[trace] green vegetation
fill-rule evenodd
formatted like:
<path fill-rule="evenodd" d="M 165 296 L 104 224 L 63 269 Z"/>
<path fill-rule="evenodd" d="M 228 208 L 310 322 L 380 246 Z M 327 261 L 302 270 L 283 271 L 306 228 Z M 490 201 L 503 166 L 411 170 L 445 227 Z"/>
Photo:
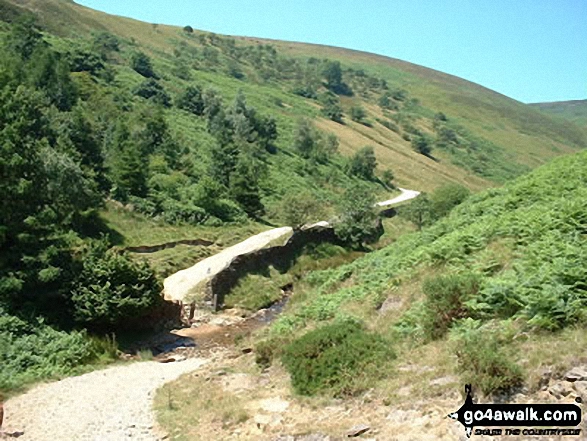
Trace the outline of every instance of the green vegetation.
<path fill-rule="evenodd" d="M 587 196 L 587 154 L 583 153 L 557 160 L 499 189 L 492 189 L 470 197 L 444 217 L 419 232 L 401 236 L 391 245 L 338 268 L 309 274 L 305 281 L 310 285 L 302 295 L 305 301 L 293 303 L 291 309 L 273 325 L 269 335 L 274 340 L 285 339 L 290 342 L 293 335 L 302 335 L 316 323 L 348 316 L 350 307 L 354 304 L 353 314 L 367 314 L 392 292 L 398 294 L 414 285 L 421 286 L 414 298 L 405 298 L 411 305 L 402 316 L 382 324 L 377 330 L 385 336 L 396 337 L 398 345 L 427 345 L 431 338 L 455 340 L 461 375 L 487 393 L 510 388 L 521 382 L 521 372 L 516 366 L 519 360 L 514 354 L 515 343 L 511 335 L 502 337 L 490 333 L 490 329 L 507 327 L 515 334 L 528 333 L 532 339 L 541 339 L 543 334 L 574 326 L 585 326 L 587 295 L 587 259 L 585 237 L 587 230 L 587 208 L 584 201 Z M 421 274 L 440 273 L 444 275 L 421 279 Z"/>
<path fill-rule="evenodd" d="M 376 170 L 394 170 L 393 179 L 404 186 L 431 192 L 445 183 L 460 182 L 475 190 L 509 180 L 552 157 L 585 147 L 586 136 L 579 128 L 473 85 L 423 68 L 355 52 L 230 38 L 183 27 L 155 26 L 87 10 L 72 2 L 61 0 L 2 1 L 0 77 L 0 186 L 4 204 L 0 219 L 0 302 L 1 316 L 0 345 L 5 354 L 14 354 L 21 346 L 40 356 L 32 360 L 11 356 L 1 388 L 13 389 L 28 381 L 73 373 L 75 365 L 109 359 L 114 345 L 97 344 L 86 332 L 116 332 L 126 320 L 141 318 L 157 306 L 161 277 L 250 234 L 286 220 L 298 226 L 323 214 L 327 219 L 339 212 L 338 236 L 359 249 L 380 233 L 371 207 L 376 195 L 387 193 L 393 176 L 386 172 L 379 183 Z M 453 210 L 465 191 L 430 198 L 431 207 L 421 218 L 422 233 L 397 240 L 393 259 L 382 250 L 354 265 L 312 273 L 307 280 L 319 293 L 276 324 L 275 330 L 300 328 L 309 320 L 332 318 L 346 300 L 381 295 L 392 274 L 415 265 L 439 265 L 481 274 L 479 293 L 467 301 L 466 309 L 478 320 L 525 316 L 530 326 L 555 330 L 582 321 L 581 270 L 560 263 L 584 259 L 584 252 L 569 239 L 569 229 L 581 237 L 567 219 L 583 222 L 573 195 L 559 201 L 539 182 L 534 184 L 565 217 L 555 215 L 537 199 L 520 212 L 517 205 L 535 196 L 530 186 L 517 199 L 502 190 L 490 190 L 496 201 L 479 212 L 483 196 L 474 196 Z M 150 267 L 116 247 L 198 238 L 216 241 L 212 248 L 166 250 L 147 257 Z M 512 239 L 515 265 L 500 268 L 489 255 L 471 263 L 483 248 L 504 237 Z M 374 258 L 386 263 L 370 265 L 378 275 L 366 283 L 357 276 Z M 400 329 L 423 330 L 415 307 Z M 283 203 L 301 194 L 300 202 L 284 213 Z M 410 143 L 418 145 L 425 139 L 427 148 L 414 155 Z M 503 207 L 498 223 L 486 218 Z M 521 288 L 516 282 L 518 275 L 530 275 Z M 542 269 L 553 252 L 559 260 Z M 446 324 L 450 335 L 459 320 Z M 345 114 L 362 124 L 345 123 Z M 44 338 L 52 335 L 53 347 Z M 556 187 L 557 175 L 549 183 Z M 339 264 L 344 258 L 331 256 Z"/>
<path fill-rule="evenodd" d="M 466 384 L 474 384 L 483 394 L 487 395 L 497 392 L 507 392 L 523 383 L 523 372 L 519 365 L 514 361 L 513 350 L 510 345 L 512 336 L 508 334 L 507 329 L 502 331 L 503 323 L 498 324 L 490 322 L 484 325 L 467 318 L 451 336 L 454 349 L 458 359 L 458 368 L 462 376 L 462 381 Z"/>
<path fill-rule="evenodd" d="M 582 127 L 587 127 L 587 100 L 574 100 L 576 101 L 553 102 L 529 104 L 534 107 L 548 114 L 555 115 L 566 119 Z"/>
<path fill-rule="evenodd" d="M 423 193 L 410 204 L 400 208 L 399 214 L 412 222 L 420 229 L 424 226 L 435 222 L 443 217 L 447 216 L 453 208 L 465 201 L 470 194 L 468 189 L 458 184 L 446 184 L 436 189 L 430 196 L 425 193 Z"/>
<path fill-rule="evenodd" d="M 382 365 L 392 359 L 394 355 L 387 342 L 382 339 L 379 335 L 367 332 L 359 322 L 348 320 L 341 320 L 309 332 L 286 346 L 282 358 L 284 364 L 291 376 L 292 385 L 297 392 L 303 395 L 312 395 L 318 393 L 329 393 L 335 396 L 352 396 L 364 390 L 368 385 L 367 379 L 372 380 L 374 376 L 384 376 Z"/>
<path fill-rule="evenodd" d="M 378 239 L 378 235 L 380 227 L 374 206 L 376 201 L 364 186 L 356 186 L 346 191 L 340 202 L 340 215 L 334 224 L 335 234 L 343 241 L 351 245 L 359 248 L 363 247 L 365 243 L 374 242 Z"/>

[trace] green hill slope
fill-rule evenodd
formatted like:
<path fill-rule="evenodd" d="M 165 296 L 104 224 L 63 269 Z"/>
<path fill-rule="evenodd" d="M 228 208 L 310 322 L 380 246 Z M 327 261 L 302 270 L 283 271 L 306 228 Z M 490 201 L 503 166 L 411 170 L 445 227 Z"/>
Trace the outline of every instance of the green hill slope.
<path fill-rule="evenodd" d="M 205 407 L 208 397 L 199 391 L 219 390 L 216 400 L 248 410 L 261 400 L 285 400 L 289 402 L 287 426 L 288 433 L 321 433 L 335 437 L 359 421 L 367 421 L 383 439 L 454 439 L 453 424 L 446 424 L 446 413 L 461 403 L 458 391 L 470 383 L 481 402 L 540 402 L 557 400 L 555 384 L 569 369 L 585 363 L 587 311 L 587 151 L 558 159 L 498 189 L 489 189 L 469 198 L 445 218 L 419 232 L 401 236 L 395 243 L 335 269 L 310 273 L 297 283 L 287 311 L 267 329 L 243 344 L 255 346 L 255 357 L 226 360 L 216 367 L 251 382 L 246 391 L 227 390 L 203 380 L 188 383 L 184 378 L 170 385 L 157 398 L 159 419 L 166 429 L 201 435 L 219 412 Z M 224 439 L 231 433 L 250 430 L 246 415 L 209 435 L 214 439 Z M 170 412 L 165 401 L 170 394 L 177 398 L 178 408 Z M 389 424 L 393 412 L 411 415 L 405 426 L 400 418 Z M 266 431 L 273 435 L 280 429 L 268 425 Z"/>
<path fill-rule="evenodd" d="M 157 69 L 164 73 L 161 83 L 174 92 L 191 83 L 217 87 L 230 100 L 240 88 L 254 107 L 275 116 L 278 121 L 284 150 L 291 140 L 286 132 L 291 131 L 292 121 L 301 116 L 312 117 L 320 128 L 339 136 L 341 153 L 349 155 L 367 144 L 373 145 L 381 168 L 393 168 L 398 184 L 428 190 L 448 181 L 458 181 L 472 188 L 480 188 L 510 178 L 559 154 L 571 152 L 586 145 L 586 135 L 571 124 L 552 119 L 520 103 L 468 81 L 398 60 L 349 50 L 314 45 L 225 37 L 197 32 L 187 33 L 176 27 L 148 24 L 129 19 L 111 16 L 63 0 L 29 1 L 17 3 L 39 13 L 40 21 L 47 29 L 61 37 L 85 37 L 98 30 L 110 32 L 123 40 L 122 59 L 134 50 L 141 49 L 153 57 Z M 343 79 L 354 92 L 352 96 L 340 96 L 345 125 L 338 124 L 320 115 L 320 101 L 300 97 L 291 91 L 307 88 L 319 95 L 323 92 L 320 61 L 325 58 L 342 62 Z M 433 154 L 437 161 L 413 152 L 409 139 L 421 135 L 427 137 L 431 144 L 438 144 Z M 130 72 L 120 59 L 119 78 L 134 86 L 140 78 Z M 353 106 L 364 107 L 366 125 L 352 121 L 349 115 Z M 387 93 L 400 92 L 398 100 L 392 99 L 387 108 L 378 105 L 379 98 Z M 449 118 L 440 125 L 433 117 L 440 111 Z M 178 71 L 183 76 L 191 80 L 177 78 Z"/>
<path fill-rule="evenodd" d="M 583 127 L 587 127 L 587 100 L 575 100 L 573 101 L 539 103 L 528 104 L 532 107 L 539 109 L 545 113 L 561 117 L 573 122 Z"/>
<path fill-rule="evenodd" d="M 586 147 L 585 133 L 573 124 L 549 116 L 470 82 L 397 60 L 335 48 L 230 37 L 111 16 L 64 0 L 0 0 L 0 163 L 3 209 L 0 215 L 0 344 L 0 364 L 8 366 L 0 380 L 0 388 L 12 389 L 32 380 L 74 372 L 79 364 L 114 355 L 112 342 L 88 340 L 85 329 L 103 334 L 160 307 L 160 277 L 260 230 L 287 222 L 283 212 L 295 202 L 307 221 L 326 219 L 337 212 L 343 194 L 359 186 L 386 200 L 394 184 L 428 192 L 446 183 L 458 183 L 476 191 L 503 183 L 554 157 Z M 213 246 L 156 252 L 148 259 L 159 271 L 113 246 L 158 245 L 183 239 L 207 239 Z M 31 348 L 24 357 L 16 356 L 21 344 Z M 48 356 L 53 352 L 62 354 L 67 347 L 63 359 Z M 45 355 L 31 358 L 38 348 Z M 55 350 L 45 342 L 55 340 Z"/>

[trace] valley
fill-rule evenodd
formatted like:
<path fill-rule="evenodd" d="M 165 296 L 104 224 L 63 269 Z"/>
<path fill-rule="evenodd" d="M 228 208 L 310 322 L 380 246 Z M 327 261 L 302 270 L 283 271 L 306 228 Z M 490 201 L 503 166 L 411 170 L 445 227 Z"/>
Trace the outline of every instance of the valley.
<path fill-rule="evenodd" d="M 582 100 L 528 105 L 461 78 L 393 58 L 338 47 L 226 35 L 110 15 L 67 0 L 0 0 L 0 187 L 4 203 L 0 215 L 0 368 L 0 439 L 45 440 L 219 440 L 322 441 L 350 438 L 386 440 L 465 439 L 463 427 L 446 416 L 461 406 L 467 383 L 479 402 L 530 403 L 572 403 L 587 399 L 587 135 Z"/>

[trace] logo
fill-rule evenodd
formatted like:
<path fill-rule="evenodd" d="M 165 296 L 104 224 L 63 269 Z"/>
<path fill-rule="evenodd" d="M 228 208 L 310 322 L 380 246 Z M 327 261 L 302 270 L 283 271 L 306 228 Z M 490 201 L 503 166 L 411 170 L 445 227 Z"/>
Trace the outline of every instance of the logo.
<path fill-rule="evenodd" d="M 472 434 L 497 436 L 502 435 L 514 435 L 531 436 L 542 435 L 553 436 L 580 435 L 581 429 L 571 429 L 566 427 L 577 427 L 581 422 L 581 408 L 575 404 L 481 404 L 473 402 L 471 385 L 467 383 L 465 387 L 466 397 L 465 402 L 461 408 L 447 416 L 458 421 L 465 427 L 467 437 L 470 438 Z M 487 427 L 508 427 L 505 429 L 473 429 L 477 426 Z M 533 427 L 522 430 L 516 427 Z M 579 397 L 576 402 L 581 403 Z M 534 428 L 536 427 L 549 427 L 547 428 Z"/>

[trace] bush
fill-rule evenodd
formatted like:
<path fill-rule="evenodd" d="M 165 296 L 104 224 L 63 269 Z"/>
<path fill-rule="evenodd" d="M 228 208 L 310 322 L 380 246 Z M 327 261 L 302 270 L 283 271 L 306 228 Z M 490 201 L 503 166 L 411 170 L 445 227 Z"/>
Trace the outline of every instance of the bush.
<path fill-rule="evenodd" d="M 113 360 L 116 355 L 112 348 L 106 349 L 103 344 L 98 344 L 98 340 L 89 339 L 85 332 L 66 332 L 56 330 L 46 325 L 40 320 L 34 323 L 29 323 L 15 317 L 6 314 L 0 310 L 0 366 L 0 391 L 6 391 L 15 390 L 27 384 L 44 379 L 66 376 L 79 371 L 81 365 L 106 357 Z"/>
<path fill-rule="evenodd" d="M 465 187 L 459 184 L 452 183 L 450 184 L 446 184 L 436 189 L 432 194 L 430 199 L 431 201 L 431 205 L 432 215 L 434 219 L 439 219 L 449 214 L 452 209 L 463 202 L 470 195 L 470 191 Z"/>
<path fill-rule="evenodd" d="M 433 338 L 440 338 L 446 333 L 455 320 L 466 318 L 469 312 L 466 306 L 466 301 L 474 296 L 478 293 L 480 280 L 479 277 L 473 274 L 451 274 L 453 275 L 439 276 L 425 279 L 422 286 L 422 290 L 426 297 L 425 304 L 425 315 L 423 327 L 428 337 Z"/>
<path fill-rule="evenodd" d="M 308 192 L 304 192 L 300 194 L 288 194 L 283 200 L 281 204 L 281 211 L 285 224 L 297 229 L 308 223 L 320 221 L 324 214 L 323 205 L 319 202 L 314 195 Z"/>
<path fill-rule="evenodd" d="M 147 80 L 146 80 L 137 86 L 134 90 L 134 94 L 143 98 L 151 100 L 156 103 L 168 107 L 171 105 L 171 100 L 169 96 L 159 82 L 152 78 Z"/>
<path fill-rule="evenodd" d="M 125 319 L 139 317 L 150 310 L 160 299 L 162 287 L 154 272 L 146 262 L 133 260 L 126 255 L 108 249 L 107 241 L 92 241 L 81 255 L 81 270 L 74 283 L 71 290 L 74 320 L 89 327 L 104 329 L 114 329 L 123 323 Z"/>
<path fill-rule="evenodd" d="M 204 100 L 202 94 L 201 88 L 197 86 L 188 86 L 182 94 L 178 97 L 177 102 L 177 106 L 181 109 L 185 110 L 195 115 L 200 116 L 204 114 L 205 107 Z"/>
<path fill-rule="evenodd" d="M 381 231 L 380 226 L 377 221 L 377 214 L 374 207 L 375 203 L 374 197 L 367 187 L 357 186 L 346 191 L 340 202 L 338 221 L 334 225 L 335 234 L 343 241 L 352 245 L 360 248 L 364 243 L 373 241 Z"/>
<path fill-rule="evenodd" d="M 262 368 L 266 368 L 270 367 L 280 345 L 280 343 L 275 340 L 263 340 L 256 344 L 254 349 L 255 355 L 255 360 L 256 364 Z"/>
<path fill-rule="evenodd" d="M 377 160 L 375 156 L 373 147 L 367 146 L 359 150 L 351 159 L 348 166 L 348 173 L 352 175 L 356 176 L 365 180 L 374 180 L 374 173 L 377 166 Z"/>
<path fill-rule="evenodd" d="M 339 100 L 337 96 L 329 92 L 324 94 L 320 98 L 320 102 L 323 106 L 322 113 L 327 117 L 333 121 L 340 123 L 342 123 L 343 111 Z"/>
<path fill-rule="evenodd" d="M 367 114 L 363 108 L 359 106 L 353 106 L 350 110 L 350 115 L 352 120 L 359 123 L 363 124 L 367 115 Z"/>
<path fill-rule="evenodd" d="M 147 55 L 142 52 L 135 52 L 131 57 L 131 68 L 141 75 L 147 78 L 156 78 L 152 65 L 151 60 Z"/>
<path fill-rule="evenodd" d="M 466 319 L 451 334 L 451 338 L 458 360 L 458 368 L 461 374 L 462 382 L 480 389 L 484 395 L 488 395 L 498 392 L 507 392 L 521 385 L 523 377 L 521 369 L 513 359 L 511 348 L 507 346 L 510 339 L 506 332 L 498 329 L 490 323 L 480 326 L 476 320 Z"/>
<path fill-rule="evenodd" d="M 355 321 L 347 320 L 341 320 L 309 332 L 286 346 L 282 358 L 283 363 L 291 376 L 292 384 L 296 392 L 303 395 L 330 394 L 337 396 L 352 396 L 364 390 L 370 382 L 374 380 L 382 374 L 381 366 L 395 356 L 387 342 L 379 335 L 367 332 L 361 324 Z"/>
<path fill-rule="evenodd" d="M 432 146 L 429 140 L 426 136 L 417 135 L 411 138 L 412 149 L 417 152 L 421 154 L 429 157 L 432 151 Z"/>

